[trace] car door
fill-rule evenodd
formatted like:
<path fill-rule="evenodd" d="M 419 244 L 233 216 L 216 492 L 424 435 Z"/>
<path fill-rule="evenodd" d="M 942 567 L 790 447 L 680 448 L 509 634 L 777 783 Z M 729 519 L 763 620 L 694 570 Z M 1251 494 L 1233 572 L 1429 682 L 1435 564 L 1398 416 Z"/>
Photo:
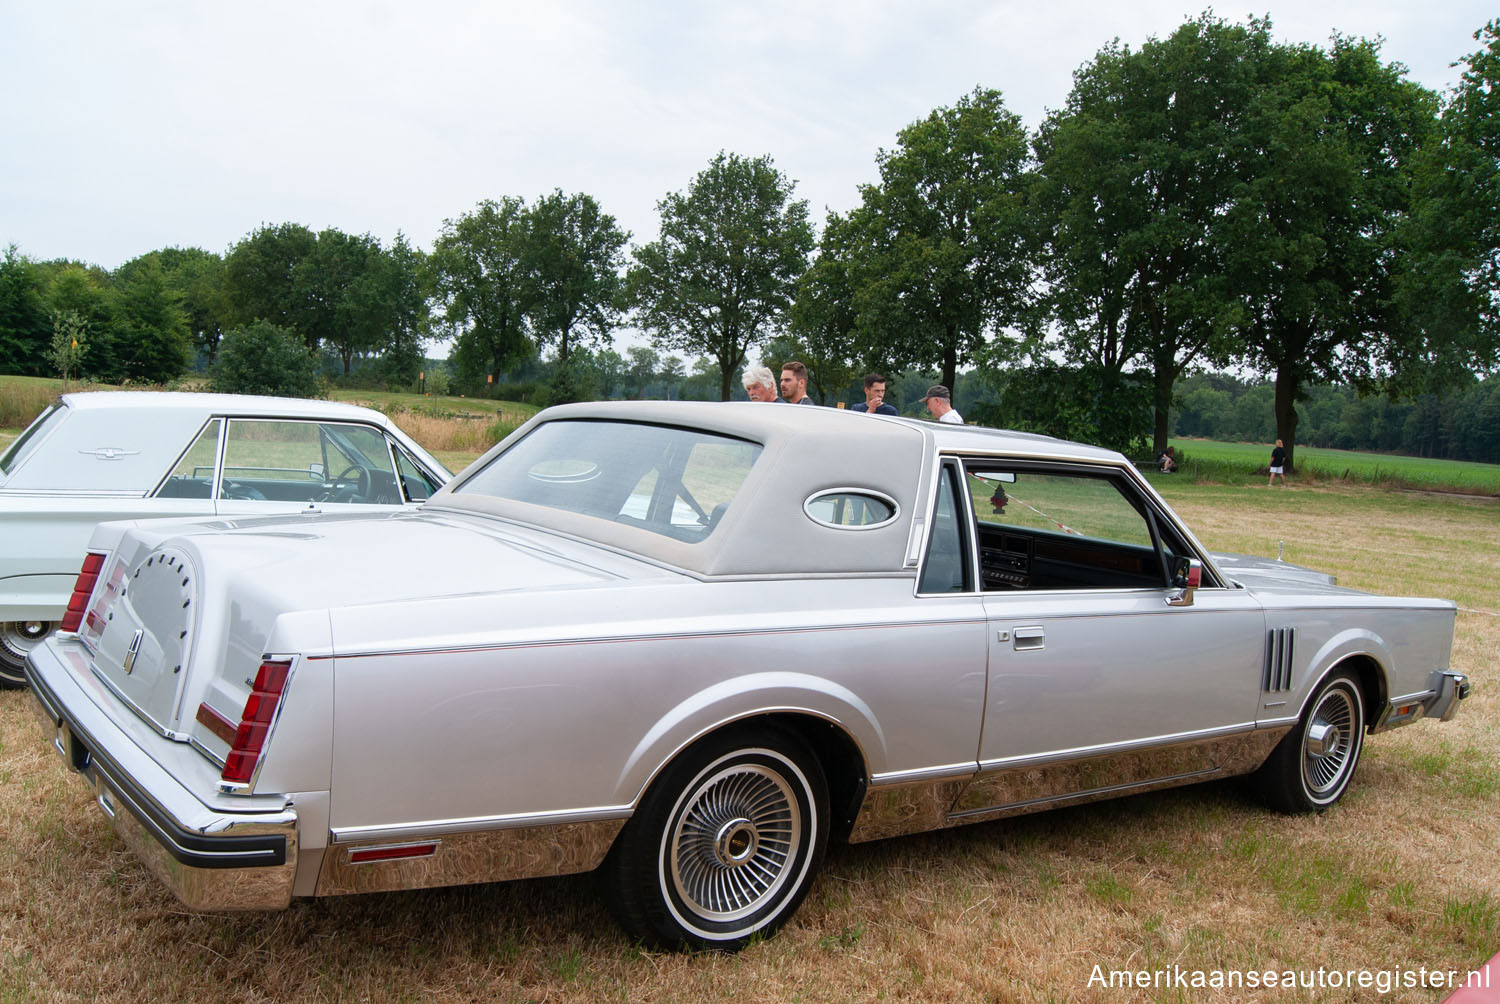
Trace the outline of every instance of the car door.
<path fill-rule="evenodd" d="M 1254 726 L 1265 623 L 1261 608 L 1246 591 L 1214 583 L 1187 592 L 1168 584 L 1168 577 L 1190 548 L 1171 520 L 1118 469 L 1080 464 L 1037 464 L 978 459 L 966 462 L 964 474 L 989 637 L 990 659 L 978 778 L 957 808 L 962 813 L 1089 792 L 1117 791 L 1216 771 L 1225 755 Z"/>

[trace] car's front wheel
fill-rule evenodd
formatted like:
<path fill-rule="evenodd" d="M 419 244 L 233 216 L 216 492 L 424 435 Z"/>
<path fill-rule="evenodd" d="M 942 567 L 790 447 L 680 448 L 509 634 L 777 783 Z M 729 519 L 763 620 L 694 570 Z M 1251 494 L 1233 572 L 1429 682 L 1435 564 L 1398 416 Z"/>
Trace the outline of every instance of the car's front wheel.
<path fill-rule="evenodd" d="M 1357 680 L 1349 673 L 1338 673 L 1322 683 L 1296 727 L 1284 737 L 1253 779 L 1269 805 L 1286 812 L 1320 812 L 1338 801 L 1347 790 L 1360 758 L 1365 727 L 1363 697 Z"/>
<path fill-rule="evenodd" d="M 740 727 L 704 740 L 669 766 L 650 788 L 614 846 L 604 866 L 605 895 L 613 913 L 629 934 L 652 944 L 736 950 L 754 936 L 770 934 L 790 917 L 808 891 L 824 851 L 828 835 L 827 784 L 819 762 L 799 738 L 781 729 Z"/>
<path fill-rule="evenodd" d="M 28 652 L 39 644 L 57 626 L 55 622 L 30 620 L 0 623 L 0 688 L 15 688 L 24 687 L 26 683 L 23 671 L 25 658 Z"/>

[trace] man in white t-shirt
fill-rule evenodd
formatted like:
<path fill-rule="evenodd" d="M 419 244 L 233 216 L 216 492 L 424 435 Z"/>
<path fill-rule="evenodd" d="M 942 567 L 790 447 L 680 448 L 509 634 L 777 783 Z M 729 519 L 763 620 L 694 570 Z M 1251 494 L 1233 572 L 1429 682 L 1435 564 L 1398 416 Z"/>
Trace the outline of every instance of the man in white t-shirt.
<path fill-rule="evenodd" d="M 964 424 L 962 416 L 952 407 L 950 389 L 944 385 L 939 384 L 930 386 L 923 401 L 930 413 L 938 422 L 952 424 Z"/>

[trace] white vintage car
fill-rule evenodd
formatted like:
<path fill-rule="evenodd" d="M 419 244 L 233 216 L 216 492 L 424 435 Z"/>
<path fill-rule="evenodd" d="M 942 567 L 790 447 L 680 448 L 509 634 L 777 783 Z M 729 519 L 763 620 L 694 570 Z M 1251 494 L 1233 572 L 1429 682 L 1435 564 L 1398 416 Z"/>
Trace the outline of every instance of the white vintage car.
<path fill-rule="evenodd" d="M 129 844 L 189 907 L 272 910 L 307 897 L 601 870 L 608 903 L 628 933 L 653 943 L 734 948 L 783 924 L 807 892 L 829 838 L 866 841 L 1249 772 L 1275 808 L 1322 811 L 1348 789 L 1366 734 L 1455 713 L 1469 683 L 1449 666 L 1455 608 L 1449 601 L 1367 596 L 1288 564 L 1211 556 L 1122 455 L 1049 438 L 815 409 L 752 404 L 618 403 L 559 407 L 540 413 L 413 513 L 101 526 L 75 588 L 77 617 L 30 655 L 27 669 L 46 739 L 87 780 Z"/>
<path fill-rule="evenodd" d="M 0 687 L 21 685 L 24 656 L 61 621 L 85 546 L 95 526 L 102 521 L 146 517 L 235 515 L 319 509 L 333 511 L 366 506 L 402 507 L 420 503 L 450 478 L 451 473 L 380 413 L 344 403 L 235 395 L 100 392 L 64 395 L 0 455 Z"/>

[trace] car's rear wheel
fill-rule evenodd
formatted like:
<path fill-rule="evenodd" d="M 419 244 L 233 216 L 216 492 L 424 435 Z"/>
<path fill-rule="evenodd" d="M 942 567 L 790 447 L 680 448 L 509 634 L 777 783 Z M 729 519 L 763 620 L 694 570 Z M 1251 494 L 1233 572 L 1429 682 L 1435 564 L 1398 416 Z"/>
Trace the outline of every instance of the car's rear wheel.
<path fill-rule="evenodd" d="M 616 843 L 604 865 L 605 897 L 620 924 L 633 936 L 652 944 L 738 950 L 754 936 L 772 933 L 794 913 L 811 884 L 824 851 L 828 835 L 827 786 L 821 765 L 801 740 L 780 728 L 738 728 L 705 740 L 671 764 L 652 785 Z"/>
<path fill-rule="evenodd" d="M 1270 805 L 1285 812 L 1320 812 L 1337 802 L 1347 790 L 1361 754 L 1365 727 L 1363 698 L 1358 682 L 1348 672 L 1334 675 L 1321 685 L 1296 727 L 1283 738 L 1253 779 Z"/>
<path fill-rule="evenodd" d="M 24 663 L 27 653 L 41 642 L 56 626 L 55 622 L 29 620 L 0 623 L 0 688 L 16 688 L 25 686 Z"/>

